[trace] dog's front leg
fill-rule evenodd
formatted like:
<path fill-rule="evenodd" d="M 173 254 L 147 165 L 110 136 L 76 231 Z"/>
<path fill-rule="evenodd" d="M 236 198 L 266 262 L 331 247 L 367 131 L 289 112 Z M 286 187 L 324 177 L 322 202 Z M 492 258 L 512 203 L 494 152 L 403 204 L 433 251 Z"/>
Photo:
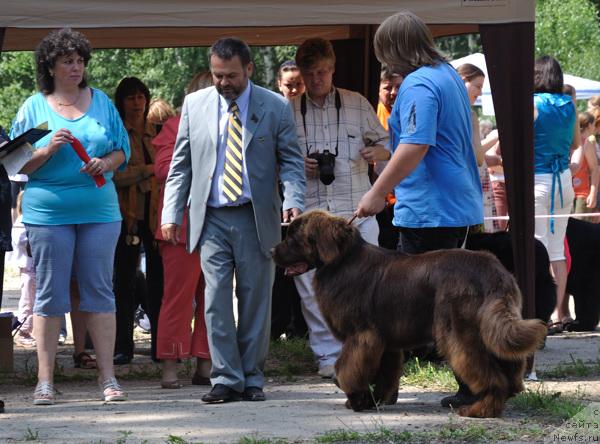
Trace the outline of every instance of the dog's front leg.
<path fill-rule="evenodd" d="M 380 361 L 384 350 L 384 343 L 375 331 L 367 330 L 355 334 L 347 338 L 343 345 L 341 354 L 336 363 L 336 377 L 340 387 L 347 396 L 348 400 L 346 406 L 356 411 L 360 411 L 373 408 L 379 400 L 375 398 L 375 392 L 377 388 L 370 385 L 376 381 L 376 376 L 379 372 Z"/>

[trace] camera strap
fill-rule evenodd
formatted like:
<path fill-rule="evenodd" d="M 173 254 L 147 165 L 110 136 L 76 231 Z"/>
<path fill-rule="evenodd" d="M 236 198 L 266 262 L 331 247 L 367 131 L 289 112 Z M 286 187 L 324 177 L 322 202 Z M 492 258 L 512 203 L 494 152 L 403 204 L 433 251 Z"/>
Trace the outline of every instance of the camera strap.
<path fill-rule="evenodd" d="M 335 87 L 335 104 L 337 115 L 336 135 L 336 139 L 335 152 L 334 157 L 338 157 L 339 132 L 340 114 L 340 110 L 342 105 L 341 100 L 341 96 L 338 89 Z M 302 116 L 302 118 L 305 137 L 306 151 L 307 155 L 309 154 L 308 137 L 307 129 L 306 125 L 307 103 L 306 92 L 301 95 L 300 111 Z"/>

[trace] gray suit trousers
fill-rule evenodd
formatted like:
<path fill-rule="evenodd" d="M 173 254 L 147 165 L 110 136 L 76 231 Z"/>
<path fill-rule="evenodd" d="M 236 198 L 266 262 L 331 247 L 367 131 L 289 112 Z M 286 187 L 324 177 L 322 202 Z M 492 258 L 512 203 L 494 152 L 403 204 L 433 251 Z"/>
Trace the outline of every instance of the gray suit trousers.
<path fill-rule="evenodd" d="M 212 363 L 211 383 L 225 385 L 239 392 L 250 386 L 263 388 L 264 382 L 263 370 L 268 350 L 271 312 L 271 295 L 275 268 L 271 258 L 261 253 L 252 205 L 248 204 L 238 207 L 208 208 L 200 241 L 201 264 L 206 284 L 205 293 L 205 316 Z M 235 323 L 232 298 L 234 273 L 235 274 L 238 315 L 237 328 Z"/>

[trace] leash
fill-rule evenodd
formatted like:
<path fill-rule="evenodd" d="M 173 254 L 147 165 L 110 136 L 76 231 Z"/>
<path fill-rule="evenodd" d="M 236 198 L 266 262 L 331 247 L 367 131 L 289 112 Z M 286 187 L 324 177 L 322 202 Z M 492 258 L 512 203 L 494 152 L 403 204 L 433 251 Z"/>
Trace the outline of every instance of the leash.
<path fill-rule="evenodd" d="M 355 213 L 352 218 L 349 219 L 348 224 L 349 225 L 351 225 L 353 222 L 357 217 L 357 216 Z"/>

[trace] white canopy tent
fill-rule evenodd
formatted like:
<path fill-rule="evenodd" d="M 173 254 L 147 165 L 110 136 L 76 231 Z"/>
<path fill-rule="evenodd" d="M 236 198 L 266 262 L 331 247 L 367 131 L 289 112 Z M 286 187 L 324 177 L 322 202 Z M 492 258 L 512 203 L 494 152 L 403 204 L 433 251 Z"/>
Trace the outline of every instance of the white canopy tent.
<path fill-rule="evenodd" d="M 482 53 L 476 53 L 451 61 L 451 64 L 456 68 L 465 63 L 473 64 L 482 70 L 486 76 L 483 87 L 482 96 L 475 101 L 475 105 L 481 105 L 483 114 L 486 115 L 494 115 L 492 96 L 487 69 L 486 60 Z M 564 73 L 564 83 L 571 85 L 575 88 L 578 100 L 584 100 L 596 95 L 600 95 L 600 82 Z"/>
<path fill-rule="evenodd" d="M 274 0 L 117 0 L 2 0 L 0 20 L 0 50 L 32 50 L 51 28 L 70 27 L 83 31 L 95 48 L 130 48 L 196 46 L 207 46 L 221 36 L 237 36 L 252 45 L 298 44 L 308 37 L 320 36 L 332 40 L 337 55 L 335 85 L 364 92 L 374 102 L 377 97 L 380 67 L 372 49 L 372 37 L 377 25 L 390 15 L 402 9 L 413 11 L 427 23 L 435 36 L 480 33 L 488 62 L 490 83 L 495 93 L 495 108 L 503 149 L 516 275 L 523 293 L 525 316 L 534 316 L 533 168 L 531 151 L 533 135 L 531 102 L 534 40 L 535 0 L 305 0 L 298 2 Z"/>

